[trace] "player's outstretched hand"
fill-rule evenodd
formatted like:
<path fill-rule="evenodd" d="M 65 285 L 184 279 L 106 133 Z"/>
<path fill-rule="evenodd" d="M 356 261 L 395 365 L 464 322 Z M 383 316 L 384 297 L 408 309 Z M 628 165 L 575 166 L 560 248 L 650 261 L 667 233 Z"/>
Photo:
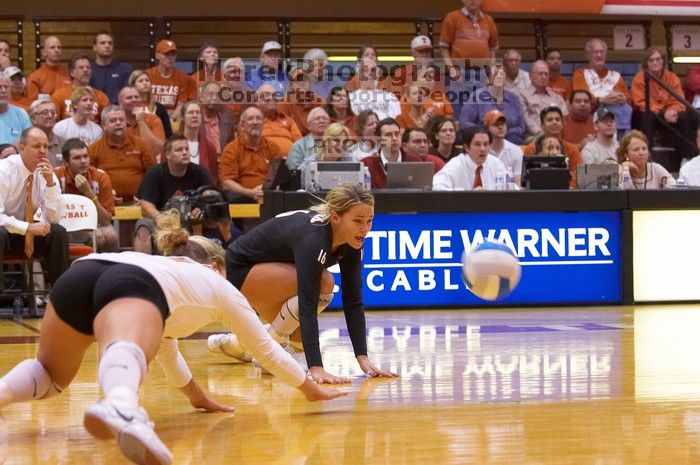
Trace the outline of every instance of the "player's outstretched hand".
<path fill-rule="evenodd" d="M 340 391 L 320 385 L 310 378 L 306 378 L 303 384 L 298 388 L 305 396 L 309 401 L 330 400 L 340 397 L 346 396 L 347 392 Z"/>
<path fill-rule="evenodd" d="M 370 377 L 399 377 L 398 374 L 383 370 L 371 363 L 365 355 L 362 355 L 357 357 L 358 362 L 363 372 L 367 374 Z"/>
<path fill-rule="evenodd" d="M 309 369 L 311 376 L 313 380 L 320 384 L 341 384 L 350 383 L 351 381 L 349 378 L 332 375 L 327 372 L 321 367 L 310 367 Z"/>

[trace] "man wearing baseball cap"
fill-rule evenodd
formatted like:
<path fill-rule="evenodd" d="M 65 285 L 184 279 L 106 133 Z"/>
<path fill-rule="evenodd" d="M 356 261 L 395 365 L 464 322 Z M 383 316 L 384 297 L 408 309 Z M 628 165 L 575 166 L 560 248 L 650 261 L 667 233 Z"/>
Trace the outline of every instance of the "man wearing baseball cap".
<path fill-rule="evenodd" d="M 288 80 L 284 68 L 284 63 L 282 59 L 282 47 L 279 42 L 272 40 L 264 43 L 261 49 L 260 60 L 259 65 L 250 71 L 250 76 L 246 75 L 246 84 L 254 90 L 258 90 L 262 84 L 267 84 L 273 86 L 276 92 L 284 93 L 288 84 Z"/>
<path fill-rule="evenodd" d="M 23 131 L 31 127 L 31 122 L 26 111 L 21 108 L 9 103 L 10 95 L 11 79 L 3 73 L 0 73 L 0 144 L 11 144 L 18 140 Z"/>
<path fill-rule="evenodd" d="M 393 88 L 397 93 L 402 94 L 405 90 L 406 86 L 419 79 L 420 71 L 434 64 L 433 55 L 433 47 L 431 39 L 427 36 L 423 35 L 418 35 L 411 40 L 411 53 L 414 59 L 414 62 L 401 67 L 396 70 L 393 77 Z M 435 77 L 437 90 L 444 90 L 444 82 L 440 75 Z"/>
<path fill-rule="evenodd" d="M 596 163 L 617 162 L 616 153 L 619 143 L 616 138 L 617 130 L 615 116 L 606 106 L 601 106 L 593 115 L 593 122 L 594 130 L 597 135 L 595 139 L 587 143 L 583 148 L 581 152 L 581 158 L 584 163 Z"/>
<path fill-rule="evenodd" d="M 515 184 L 519 186 L 521 177 L 523 153 L 522 149 L 517 145 L 512 143 L 505 138 L 508 130 L 506 116 L 500 111 L 495 109 L 488 112 L 484 115 L 484 125 L 488 130 L 492 137 L 489 153 L 499 159 L 506 167 L 511 169 L 515 177 Z"/>
<path fill-rule="evenodd" d="M 10 66 L 4 70 L 4 75 L 11 79 L 11 96 L 9 102 L 10 104 L 21 107 L 27 112 L 32 102 L 33 101 L 25 96 L 26 85 L 25 76 L 22 70 L 15 66 Z"/>
<path fill-rule="evenodd" d="M 147 72 L 151 82 L 151 93 L 154 100 L 164 106 L 168 111 L 171 121 L 179 121 L 179 111 L 180 107 L 185 101 L 196 98 L 197 92 L 196 87 L 194 83 L 187 74 L 175 68 L 177 56 L 177 47 L 174 41 L 165 39 L 158 42 L 156 49 L 156 59 L 158 63 L 155 67 L 148 69 Z"/>

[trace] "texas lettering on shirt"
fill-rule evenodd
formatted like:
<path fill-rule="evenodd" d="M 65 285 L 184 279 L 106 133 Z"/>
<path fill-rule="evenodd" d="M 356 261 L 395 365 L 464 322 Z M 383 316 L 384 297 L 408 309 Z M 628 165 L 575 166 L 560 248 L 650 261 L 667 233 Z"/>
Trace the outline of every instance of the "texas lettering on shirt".
<path fill-rule="evenodd" d="M 161 104 L 166 107 L 175 107 L 177 100 L 179 92 L 179 87 L 175 85 L 160 85 L 152 84 L 151 88 L 151 92 L 153 97 L 155 101 Z"/>

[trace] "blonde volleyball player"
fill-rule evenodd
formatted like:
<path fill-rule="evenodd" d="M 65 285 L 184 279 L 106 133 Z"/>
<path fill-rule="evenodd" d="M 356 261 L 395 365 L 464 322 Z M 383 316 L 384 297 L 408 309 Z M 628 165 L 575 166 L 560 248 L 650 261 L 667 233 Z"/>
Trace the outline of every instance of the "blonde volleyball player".
<path fill-rule="evenodd" d="M 179 219 L 175 214 L 162 216 L 156 244 L 169 257 L 127 252 L 119 254 L 93 254 L 75 262 L 57 281 L 51 292 L 41 327 L 37 357 L 23 361 L 0 379 L 0 408 L 10 403 L 53 397 L 66 388 L 77 373 L 85 351 L 96 340 L 99 346 L 98 380 L 105 398 L 87 408 L 84 417 L 84 427 L 94 436 L 101 439 L 116 438 L 122 453 L 134 463 L 150 465 L 171 464 L 172 455 L 155 433 L 147 414 L 139 405 L 138 389 L 146 374 L 149 362 L 155 357 L 160 361 L 169 380 L 187 396 L 194 407 L 214 411 L 229 411 L 233 410 L 211 399 L 196 382 L 177 348 L 177 338 L 187 336 L 211 322 L 220 322 L 236 333 L 264 368 L 288 384 L 298 388 L 310 401 L 338 398 L 344 393 L 321 386 L 306 376 L 305 372 L 281 346 L 271 339 L 245 298 L 225 279 L 224 250 L 204 237 L 189 237 L 187 232 L 179 227 Z"/>
<path fill-rule="evenodd" d="M 356 358 L 363 372 L 372 377 L 396 377 L 396 374 L 383 370 L 371 363 L 367 356 L 366 327 L 362 294 L 362 251 L 364 240 L 370 230 L 374 213 L 374 197 L 370 191 L 356 184 L 342 184 L 329 191 L 324 202 L 310 210 L 285 213 L 262 223 L 228 246 L 226 253 L 227 279 L 240 290 L 264 320 L 271 322 L 268 331 L 275 341 L 286 344 L 290 335 L 299 327 L 309 372 L 317 383 L 348 383 L 350 378 L 336 376 L 325 371 L 321 357 L 317 316 L 332 301 L 334 280 L 327 268 L 339 263 L 345 317 Z M 243 360 L 249 360 L 248 345 L 236 334 L 217 334 L 209 337 L 208 344 L 210 350 Z"/>

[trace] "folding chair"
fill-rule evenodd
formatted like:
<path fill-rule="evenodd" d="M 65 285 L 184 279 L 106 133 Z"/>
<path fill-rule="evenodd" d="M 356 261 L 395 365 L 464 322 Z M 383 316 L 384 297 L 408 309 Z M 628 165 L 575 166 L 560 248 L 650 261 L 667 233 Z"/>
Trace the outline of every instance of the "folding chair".
<path fill-rule="evenodd" d="M 69 258 L 73 260 L 97 251 L 96 232 L 98 225 L 98 216 L 96 206 L 89 198 L 80 195 L 66 194 L 61 194 L 62 210 L 62 216 L 59 224 L 65 228 L 68 233 L 85 232 L 90 232 L 92 245 L 87 245 L 83 243 L 69 243 Z"/>

